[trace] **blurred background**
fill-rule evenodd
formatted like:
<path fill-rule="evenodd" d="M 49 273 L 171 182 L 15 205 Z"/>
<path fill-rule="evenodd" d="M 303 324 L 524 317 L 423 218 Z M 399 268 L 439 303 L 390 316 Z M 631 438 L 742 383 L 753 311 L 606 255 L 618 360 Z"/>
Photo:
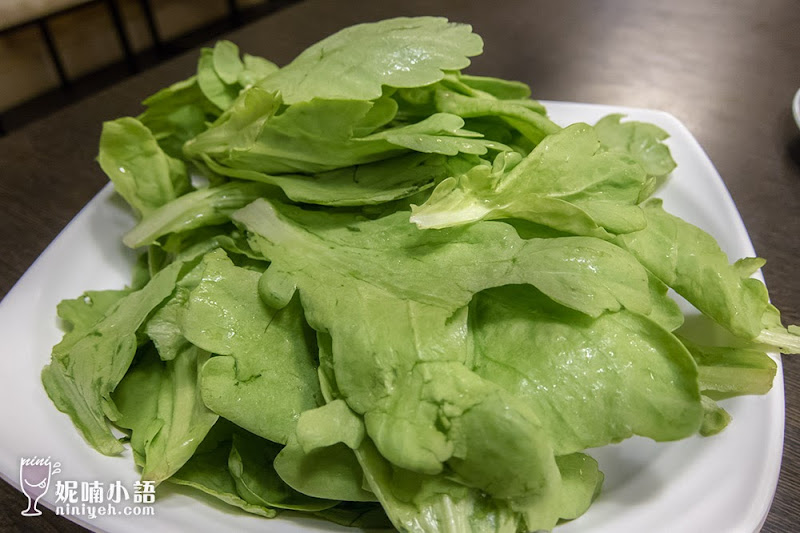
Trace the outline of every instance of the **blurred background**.
<path fill-rule="evenodd" d="M 0 0 L 0 136 L 5 134 L 72 102 L 76 101 L 118 81 L 196 46 L 234 28 L 270 14 L 299 0 Z"/>

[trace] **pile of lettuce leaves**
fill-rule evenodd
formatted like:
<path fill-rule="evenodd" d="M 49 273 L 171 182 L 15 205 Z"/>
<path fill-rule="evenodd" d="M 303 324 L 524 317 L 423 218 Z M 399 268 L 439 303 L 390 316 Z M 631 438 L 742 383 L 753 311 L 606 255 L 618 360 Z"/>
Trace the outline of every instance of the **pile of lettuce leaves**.
<path fill-rule="evenodd" d="M 145 99 L 143 114 L 104 123 L 97 161 L 139 219 L 123 242 L 141 251 L 129 288 L 89 292 L 57 307 L 67 330 L 41 377 L 55 407 L 69 415 L 88 443 L 104 455 L 120 454 L 128 441 L 143 480 L 188 485 L 253 514 L 271 517 L 290 511 L 359 527 L 389 527 L 416 532 L 506 532 L 546 530 L 584 513 L 601 490 L 603 475 L 587 450 L 638 435 L 663 442 L 722 431 L 731 418 L 716 401 L 770 390 L 777 367 L 769 352 L 800 352 L 800 329 L 784 328 L 763 284 L 752 277 L 764 260 L 748 257 L 732 263 L 709 234 L 665 211 L 653 194 L 675 167 L 661 128 L 611 115 L 594 124 L 556 125 L 523 83 L 461 73 L 484 44 L 469 26 L 425 16 L 351 26 L 313 45 L 282 69 L 225 41 L 201 52 L 196 74 Z M 728 345 L 704 345 L 682 335 L 683 316 L 672 291 L 728 332 Z"/>

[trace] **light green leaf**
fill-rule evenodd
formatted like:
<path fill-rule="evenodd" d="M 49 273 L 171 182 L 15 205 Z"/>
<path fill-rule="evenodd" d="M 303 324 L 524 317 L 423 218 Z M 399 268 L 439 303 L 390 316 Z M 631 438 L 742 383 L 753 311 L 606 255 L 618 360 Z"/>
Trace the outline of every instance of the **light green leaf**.
<path fill-rule="evenodd" d="M 474 293 L 488 286 L 532 282 L 554 298 L 594 315 L 625 305 L 650 310 L 646 273 L 632 259 L 614 252 L 615 247 L 599 240 L 576 237 L 522 241 L 508 224 L 487 222 L 456 230 L 420 232 L 400 212 L 371 221 L 352 215 L 306 211 L 259 199 L 233 216 L 253 234 L 252 243 L 273 262 L 265 275 L 289 276 L 296 286 L 311 326 L 332 336 L 333 366 L 339 391 L 352 410 L 364 415 L 368 434 L 382 455 L 400 467 L 428 474 L 441 472 L 444 462 L 473 487 L 524 500 L 550 492 L 548 479 L 557 476 L 554 458 L 534 416 L 497 387 L 473 374 L 463 366 L 467 353 L 465 313 L 453 313 L 467 304 Z M 516 449 L 509 455 L 488 454 L 479 428 L 493 418 L 498 441 L 527 443 L 525 453 Z M 622 269 L 630 269 L 623 285 L 607 287 L 606 267 L 616 279 Z M 476 471 L 509 474 L 501 484 L 496 477 L 476 475 Z M 370 323 L 368 331 L 360 325 Z"/>
<path fill-rule="evenodd" d="M 385 113 L 394 111 L 394 107 L 385 108 L 387 99 L 381 98 L 374 102 L 355 100 L 313 100 L 292 105 L 281 112 L 280 98 L 255 85 L 243 93 L 242 97 L 210 128 L 185 145 L 184 152 L 188 157 L 209 162 L 215 172 L 234 177 L 267 181 L 259 174 L 314 174 L 374 162 L 406 153 L 410 150 L 451 155 L 462 153 L 485 153 L 488 149 L 501 150 L 507 148 L 493 141 L 476 138 L 481 135 L 461 129 L 464 121 L 454 115 L 438 114 L 408 125 L 396 125 L 366 136 L 357 136 L 373 130 L 386 118 Z"/>
<path fill-rule="evenodd" d="M 383 139 L 392 144 L 423 153 L 435 153 L 453 156 L 461 153 L 479 155 L 485 154 L 488 150 L 507 151 L 511 149 L 499 142 L 480 139 L 480 135 L 463 129 L 464 121 L 458 116 L 446 113 L 437 113 L 417 123 L 402 127 L 389 129 L 358 140 L 362 142 L 369 142 Z"/>
<path fill-rule="evenodd" d="M 161 359 L 165 361 L 172 360 L 180 353 L 188 348 L 189 343 L 184 336 L 180 328 L 179 319 L 188 298 L 188 290 L 178 287 L 172 296 L 168 299 L 157 309 L 146 323 L 144 327 L 145 334 L 152 340 Z"/>
<path fill-rule="evenodd" d="M 276 471 L 277 465 L 273 466 L 279 456 L 280 446 L 251 434 L 239 431 L 233 434 L 233 442 L 228 461 L 228 466 L 239 494 L 248 503 L 259 506 L 302 511 L 319 511 L 332 508 L 339 503 L 336 499 L 320 499 L 295 491 L 281 479 Z"/>
<path fill-rule="evenodd" d="M 646 268 L 702 312 L 736 335 L 748 340 L 754 340 L 762 330 L 762 318 L 765 314 L 769 303 L 767 291 L 762 282 L 752 278 L 742 278 L 738 269 L 730 264 L 727 256 L 709 234 L 685 221 L 664 211 L 661 200 L 653 199 L 642 204 L 648 225 L 645 229 L 617 237 L 617 243 L 632 253 Z"/>
<path fill-rule="evenodd" d="M 704 394 L 702 397 L 702 403 L 704 410 L 704 415 L 703 422 L 699 431 L 700 435 L 707 437 L 715 435 L 721 432 L 728 425 L 731 420 L 730 414 L 717 404 L 714 400 Z"/>
<path fill-rule="evenodd" d="M 430 188 L 438 181 L 448 176 L 457 162 L 442 155 L 412 153 L 372 163 L 347 167 L 312 175 L 289 174 L 271 175 L 249 170 L 236 170 L 222 167 L 205 155 L 204 162 L 214 171 L 238 178 L 276 185 L 293 201 L 331 206 L 354 206 L 378 204 L 408 197 Z"/>
<path fill-rule="evenodd" d="M 112 397 L 119 411 L 120 415 L 115 424 L 121 428 L 132 430 L 130 436 L 130 443 L 136 465 L 141 468 L 145 465 L 147 444 L 155 433 L 163 426 L 163 420 L 157 419 L 158 403 L 158 392 L 160 388 L 164 367 L 159 360 L 158 354 L 153 352 L 153 346 L 148 346 L 141 351 L 138 358 L 112 393 Z"/>
<path fill-rule="evenodd" d="M 562 488 L 559 509 L 559 518 L 569 520 L 575 519 L 585 513 L 595 498 L 599 495 L 604 479 L 604 475 L 599 469 L 597 461 L 588 455 L 581 453 L 576 453 L 555 458 L 562 477 Z"/>
<path fill-rule="evenodd" d="M 627 154 L 639 163 L 649 176 L 660 177 L 670 173 L 676 166 L 667 145 L 663 143 L 669 136 L 663 129 L 649 123 L 634 121 L 620 122 L 624 115 L 618 114 L 612 114 L 600 119 L 594 127 L 602 146 L 605 150 Z"/>
<path fill-rule="evenodd" d="M 142 479 L 159 483 L 169 478 L 188 461 L 219 417 L 207 409 L 201 400 L 197 384 L 199 369 L 210 355 L 189 344 L 169 362 L 159 363 L 154 355 L 150 358 L 156 362 L 145 360 L 126 375 L 113 395 L 114 400 L 119 402 L 120 418 L 117 425 L 132 430 L 132 445 L 142 464 Z"/>
<path fill-rule="evenodd" d="M 800 327 L 793 325 L 789 325 L 788 328 L 783 326 L 781 322 L 780 311 L 769 303 L 765 309 L 762 319 L 762 330 L 755 340 L 773 347 L 786 354 L 800 354 Z"/>
<path fill-rule="evenodd" d="M 221 250 L 209 254 L 203 259 L 204 269 L 202 281 L 191 291 L 187 307 L 182 317 L 182 329 L 186 338 L 194 344 L 217 355 L 207 362 L 202 371 L 200 384 L 203 400 L 211 410 L 255 434 L 278 443 L 286 443 L 301 412 L 316 407 L 321 401 L 314 357 L 316 346 L 302 318 L 302 311 L 297 301 L 280 311 L 268 307 L 259 299 L 258 287 L 259 273 L 234 266 Z"/>
<path fill-rule="evenodd" d="M 542 114 L 539 105 L 534 105 L 532 110 L 530 102 L 519 102 L 511 100 L 499 100 L 464 96 L 451 91 L 441 90 L 436 90 L 435 97 L 437 109 L 441 112 L 450 113 L 466 118 L 490 116 L 500 117 L 507 121 L 533 143 L 539 143 L 548 135 L 558 132 L 562 128 Z"/>
<path fill-rule="evenodd" d="M 229 430 L 225 438 L 220 439 L 215 427 L 192 458 L 177 472 L 168 480 L 172 483 L 192 487 L 218 499 L 228 504 L 239 508 L 247 512 L 269 518 L 275 517 L 277 513 L 275 509 L 259 505 L 255 505 L 248 502 L 240 496 L 236 488 L 236 482 L 228 467 L 232 442 Z"/>
<path fill-rule="evenodd" d="M 144 215 L 176 198 L 189 190 L 190 186 L 185 166 L 183 162 L 166 155 L 150 131 L 135 118 L 125 117 L 104 123 L 97 160 L 103 170 L 114 184 L 115 190 L 139 213 Z"/>
<path fill-rule="evenodd" d="M 339 399 L 328 403 L 321 407 L 304 412 L 299 419 L 296 431 L 297 432 L 298 442 L 306 453 L 318 448 L 326 447 L 342 442 L 352 449 L 357 449 L 364 437 L 364 429 L 363 422 L 352 412 L 344 401 Z"/>
<path fill-rule="evenodd" d="M 296 490 L 309 496 L 337 501 L 337 500 L 365 502 L 376 501 L 375 495 L 363 488 L 363 474 L 353 450 L 340 443 L 305 452 L 293 435 L 287 445 L 275 458 L 274 467 L 283 481 Z"/>
<path fill-rule="evenodd" d="M 150 212 L 131 230 L 123 238 L 123 242 L 132 249 L 156 243 L 158 239 L 169 234 L 183 232 L 202 227 L 222 224 L 229 221 L 232 213 L 256 199 L 272 193 L 274 189 L 268 185 L 257 183 L 230 182 L 216 187 L 208 187 L 190 192 L 173 201 Z"/>
<path fill-rule="evenodd" d="M 150 130 L 159 144 L 168 155 L 179 159 L 183 158 L 182 145 L 188 140 L 194 137 L 206 129 L 208 124 L 218 117 L 220 112 L 218 108 L 205 97 L 198 84 L 196 76 L 177 82 L 161 90 L 144 100 L 143 104 L 147 108 L 137 119 Z"/>
<path fill-rule="evenodd" d="M 143 289 L 128 294 L 109 309 L 109 313 L 91 327 L 81 331 L 84 335 L 71 337 L 67 344 L 54 346 L 51 363 L 42 370 L 42 381 L 49 396 L 59 410 L 69 415 L 88 443 L 103 454 L 112 455 L 120 453 L 123 449 L 108 427 L 107 419 L 116 420 L 119 415 L 110 394 L 120 382 L 130 366 L 137 348 L 136 333 L 151 312 L 172 293 L 181 267 L 181 263 L 174 263 L 155 275 Z"/>
<path fill-rule="evenodd" d="M 702 416 L 697 369 L 691 355 L 675 337 L 650 320 L 626 310 L 590 318 L 556 305 L 531 288 L 508 286 L 479 293 L 470 308 L 470 324 L 475 346 L 475 372 L 500 386 L 530 407 L 539 417 L 545 429 L 551 437 L 556 455 L 562 455 L 621 441 L 633 435 L 642 435 L 658 441 L 674 440 L 692 435 L 699 429 Z"/>
<path fill-rule="evenodd" d="M 245 53 L 243 57 L 244 70 L 238 73 L 238 83 L 245 88 L 249 88 L 260 80 L 278 70 L 278 66 L 266 59 L 257 56 L 253 56 Z"/>
<path fill-rule="evenodd" d="M 680 338 L 697 362 L 700 388 L 705 396 L 717 400 L 748 394 L 765 394 L 771 390 L 777 369 L 777 363 L 764 351 L 751 348 L 714 346 L 706 346 L 692 342 L 685 338 Z"/>
<path fill-rule="evenodd" d="M 531 90 L 529 86 L 521 82 L 491 77 L 470 75 L 459 73 L 457 77 L 460 82 L 475 90 L 487 93 L 498 99 L 505 100 L 520 100 L 529 98 L 531 94 Z"/>
<path fill-rule="evenodd" d="M 239 94 L 241 87 L 236 83 L 226 83 L 217 71 L 215 67 L 215 55 L 214 50 L 207 48 L 202 48 L 200 58 L 198 63 L 197 78 L 198 86 L 206 98 L 220 110 L 223 111 L 231 107 Z"/>
<path fill-rule="evenodd" d="M 589 125 L 575 124 L 547 138 L 520 162 L 507 172 L 504 165 L 495 165 L 494 170 L 480 165 L 459 178 L 449 178 L 438 185 L 426 203 L 413 209 L 411 220 L 421 228 L 443 228 L 489 219 L 516 217 L 571 233 L 607 238 L 608 234 L 634 231 L 644 227 L 645 221 L 637 202 L 646 177 L 638 164 L 623 154 L 602 152 L 596 135 Z"/>
<path fill-rule="evenodd" d="M 243 63 L 239 56 L 239 48 L 232 42 L 226 40 L 222 40 L 217 42 L 212 50 L 213 67 L 220 79 L 227 85 L 232 85 L 237 83 L 240 74 L 245 68 Z"/>
<path fill-rule="evenodd" d="M 108 315 L 118 302 L 133 291 L 127 290 L 108 290 L 106 291 L 87 291 L 77 298 L 60 301 L 57 307 L 57 316 L 65 322 L 66 331 L 61 341 L 54 349 L 62 353 L 68 351 L 77 341 L 86 336 L 93 326 Z"/>
<path fill-rule="evenodd" d="M 434 83 L 442 78 L 445 70 L 459 70 L 469 65 L 469 57 L 482 53 L 482 39 L 472 32 L 469 25 L 450 23 L 445 18 L 427 17 L 396 18 L 373 23 L 360 24 L 342 30 L 309 47 L 288 65 L 263 80 L 260 84 L 268 90 L 279 91 L 287 104 L 310 101 L 315 98 L 335 99 L 370 100 L 380 97 L 383 86 L 400 87 L 419 87 Z"/>
<path fill-rule="evenodd" d="M 469 302 L 473 294 L 488 287 L 513 283 L 530 283 L 559 303 L 593 316 L 624 306 L 646 314 L 650 309 L 647 273 L 631 256 L 598 239 L 579 237 L 522 240 L 510 225 L 494 222 L 435 232 L 421 232 L 406 220 L 407 212 L 398 212 L 372 221 L 352 214 L 304 210 L 262 198 L 235 213 L 232 218 L 254 234 L 253 245 L 273 262 L 272 273 L 287 272 L 310 284 L 308 289 L 322 288 L 328 279 L 331 287 L 370 285 L 393 296 L 440 308 L 449 315 Z M 300 271 L 312 257 L 316 259 L 310 267 Z M 312 280 L 312 270 L 321 277 Z M 458 278 L 459 284 L 447 283 Z M 386 263 L 394 266 L 387 270 Z"/>

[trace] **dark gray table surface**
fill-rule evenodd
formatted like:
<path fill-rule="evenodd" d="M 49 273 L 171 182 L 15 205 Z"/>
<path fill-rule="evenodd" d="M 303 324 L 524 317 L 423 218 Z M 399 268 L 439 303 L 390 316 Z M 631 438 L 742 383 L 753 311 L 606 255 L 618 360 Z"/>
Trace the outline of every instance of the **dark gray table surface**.
<path fill-rule="evenodd" d="M 673 114 L 688 126 L 717 167 L 736 203 L 758 254 L 768 260 L 764 273 L 773 301 L 788 323 L 800 323 L 800 273 L 796 268 L 800 252 L 800 133 L 788 109 L 794 92 L 800 87 L 800 4 L 795 0 L 678 0 L 670 2 L 627 0 L 545 2 L 528 0 L 493 2 L 398 0 L 375 2 L 344 2 L 318 0 L 303 2 L 228 35 L 244 51 L 285 64 L 308 45 L 347 25 L 401 15 L 433 14 L 472 24 L 485 41 L 485 53 L 473 61 L 470 72 L 521 80 L 531 85 L 535 98 L 661 109 Z M 140 113 L 140 100 L 162 87 L 192 74 L 197 53 L 191 53 L 135 77 L 0 140 L 0 296 L 4 296 L 46 246 L 107 181 L 94 162 L 102 120 Z M 800 531 L 800 360 L 787 355 L 784 361 L 786 401 L 786 429 L 782 470 L 775 498 L 763 532 Z M 26 498 L 8 485 L 0 481 L 0 531 L 83 531 L 80 527 L 50 513 L 36 519 L 20 517 Z"/>

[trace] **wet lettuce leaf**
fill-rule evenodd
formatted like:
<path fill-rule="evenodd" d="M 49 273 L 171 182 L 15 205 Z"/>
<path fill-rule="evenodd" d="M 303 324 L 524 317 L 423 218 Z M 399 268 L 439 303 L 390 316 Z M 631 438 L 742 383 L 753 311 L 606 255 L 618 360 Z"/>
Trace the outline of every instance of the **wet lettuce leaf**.
<path fill-rule="evenodd" d="M 750 277 L 752 261 L 732 265 L 713 237 L 699 228 L 665 211 L 660 199 L 650 199 L 642 205 L 647 221 L 646 229 L 618 237 L 616 242 L 629 251 L 650 271 L 698 309 L 735 335 L 749 341 L 761 342 L 778 348 L 785 353 L 800 353 L 800 335 L 793 329 L 786 329 L 781 325 L 779 313 L 769 302 L 767 289 L 760 280 Z"/>
<path fill-rule="evenodd" d="M 668 441 L 687 437 L 698 431 L 702 417 L 698 372 L 694 359 L 677 338 L 647 318 L 627 310 L 606 313 L 596 318 L 587 317 L 558 305 L 530 287 L 510 286 L 480 292 L 471 303 L 470 317 L 475 353 L 472 364 L 479 375 L 498 384 L 530 405 L 551 437 L 556 454 L 564 455 L 621 441 L 634 435 L 645 436 L 657 441 Z"/>
<path fill-rule="evenodd" d="M 332 336 L 332 362 L 338 390 L 353 411 L 363 416 L 367 434 L 381 457 L 377 462 L 389 460 L 394 467 L 425 476 L 438 475 L 446 468 L 465 486 L 527 507 L 557 499 L 559 473 L 550 444 L 535 413 L 498 386 L 473 373 L 464 365 L 467 355 L 466 312 L 452 314 L 465 306 L 476 292 L 495 284 L 502 285 L 512 280 L 533 283 L 552 298 L 592 316 L 626 306 L 646 312 L 650 309 L 647 275 L 631 258 L 601 240 L 578 237 L 522 241 L 509 225 L 487 222 L 456 230 L 420 234 L 402 211 L 373 221 L 352 215 L 306 211 L 261 199 L 233 215 L 252 235 L 252 244 L 272 261 L 263 279 L 273 302 L 284 301 L 295 286 L 311 326 Z M 631 269 L 625 287 L 608 288 L 606 270 Z M 373 335 L 366 335 L 357 324 L 370 322 Z M 572 299 L 576 291 L 593 293 L 591 298 Z M 460 280 L 456 287 L 443 280 L 455 276 Z M 582 250 L 581 261 L 573 261 L 575 250 Z M 497 442 L 509 443 L 500 454 L 496 446 Z"/>
<path fill-rule="evenodd" d="M 356 25 L 345 29 L 309 47 L 288 65 L 263 80 L 260 85 L 271 91 L 280 91 L 287 105 L 317 99 L 330 99 L 373 100 L 381 95 L 383 86 L 398 87 L 420 87 L 436 82 L 444 76 L 444 71 L 459 70 L 469 65 L 469 57 L 481 54 L 483 46 L 482 38 L 472 32 L 469 25 L 452 23 L 441 17 L 401 17 L 373 23 Z"/>

